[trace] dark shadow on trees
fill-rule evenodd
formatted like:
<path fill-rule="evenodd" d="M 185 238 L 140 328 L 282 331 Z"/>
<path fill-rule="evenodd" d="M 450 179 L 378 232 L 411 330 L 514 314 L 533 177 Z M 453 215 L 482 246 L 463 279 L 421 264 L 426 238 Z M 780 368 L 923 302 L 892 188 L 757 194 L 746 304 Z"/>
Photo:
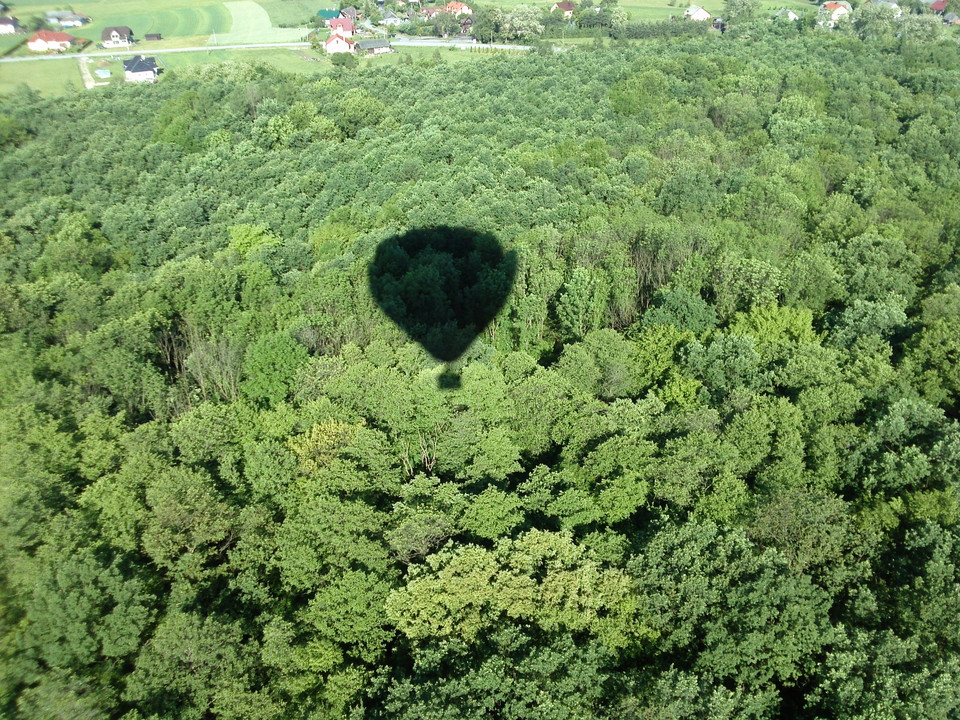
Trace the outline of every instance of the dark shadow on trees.
<path fill-rule="evenodd" d="M 417 229 L 387 239 L 379 245 L 369 269 L 369 278 L 372 295 L 380 307 L 410 338 L 419 343 L 436 359 L 450 363 L 460 358 L 477 336 L 486 328 L 503 306 L 512 289 L 517 267 L 516 251 L 505 252 L 498 241 L 492 234 L 454 227 L 440 226 Z M 460 380 L 448 370 L 441 381 L 441 387 L 457 387 Z"/>

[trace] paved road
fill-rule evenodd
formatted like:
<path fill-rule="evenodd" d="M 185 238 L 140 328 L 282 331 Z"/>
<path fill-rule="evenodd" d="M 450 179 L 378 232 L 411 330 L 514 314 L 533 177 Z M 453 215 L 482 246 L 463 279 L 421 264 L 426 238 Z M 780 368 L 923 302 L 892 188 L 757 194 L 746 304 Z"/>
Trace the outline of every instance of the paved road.
<path fill-rule="evenodd" d="M 310 42 L 288 42 L 286 43 L 270 43 L 204 46 L 183 48 L 153 49 L 145 47 L 134 50 L 91 52 L 93 53 L 45 55 L 34 57 L 1 58 L 0 63 L 65 60 L 92 57 L 100 57 L 133 56 L 148 53 L 152 55 L 168 53 L 175 53 L 231 49 L 296 48 L 310 47 Z M 460 49 L 479 48 L 514 50 L 532 50 L 530 46 L 519 45 L 475 43 L 454 38 L 418 38 L 398 37 L 389 39 L 393 45 L 403 47 L 447 47 Z"/>

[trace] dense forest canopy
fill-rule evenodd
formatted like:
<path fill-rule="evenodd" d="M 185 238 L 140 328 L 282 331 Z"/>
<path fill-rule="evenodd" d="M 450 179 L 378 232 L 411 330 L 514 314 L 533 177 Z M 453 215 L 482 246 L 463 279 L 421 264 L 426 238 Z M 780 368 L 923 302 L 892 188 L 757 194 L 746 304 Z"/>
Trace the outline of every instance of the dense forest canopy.
<path fill-rule="evenodd" d="M 960 426 L 960 55 L 955 44 L 906 34 L 853 37 L 781 22 L 613 48 L 443 64 L 421 63 L 303 78 L 238 63 L 205 67 L 150 87 L 116 87 L 47 101 L 25 90 L 0 99 L 0 714 L 12 717 L 144 720 L 382 718 L 950 718 L 960 709 Z M 439 364 L 383 313 L 370 292 L 370 265 L 382 241 L 442 225 L 491 236 L 515 259 L 512 293 L 457 365 L 460 387 L 438 388 Z"/>

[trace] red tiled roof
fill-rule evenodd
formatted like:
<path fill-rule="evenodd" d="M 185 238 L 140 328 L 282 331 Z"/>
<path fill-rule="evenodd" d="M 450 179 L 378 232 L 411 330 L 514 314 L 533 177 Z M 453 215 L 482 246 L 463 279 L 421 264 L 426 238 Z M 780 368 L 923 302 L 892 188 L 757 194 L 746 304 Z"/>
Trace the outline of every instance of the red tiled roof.
<path fill-rule="evenodd" d="M 72 43 L 78 39 L 66 33 L 44 30 L 39 30 L 30 38 L 30 42 L 39 39 L 49 43 L 50 42 L 68 42 Z"/>
<path fill-rule="evenodd" d="M 328 21 L 328 26 L 332 29 L 339 27 L 345 30 L 352 32 L 354 31 L 355 27 L 352 21 L 347 18 L 335 18 Z"/>
<path fill-rule="evenodd" d="M 943 11 L 947 8 L 948 4 L 947 0 L 939 0 L 930 5 L 931 10 L 938 11 Z"/>
<path fill-rule="evenodd" d="M 565 12 L 575 10 L 575 4 L 572 2 L 557 2 L 556 5 L 557 8 Z"/>
<path fill-rule="evenodd" d="M 339 35 L 332 35 L 325 40 L 325 45 L 326 45 L 337 39 L 345 42 L 350 45 L 355 44 L 355 41 L 349 38 L 345 38 Z"/>

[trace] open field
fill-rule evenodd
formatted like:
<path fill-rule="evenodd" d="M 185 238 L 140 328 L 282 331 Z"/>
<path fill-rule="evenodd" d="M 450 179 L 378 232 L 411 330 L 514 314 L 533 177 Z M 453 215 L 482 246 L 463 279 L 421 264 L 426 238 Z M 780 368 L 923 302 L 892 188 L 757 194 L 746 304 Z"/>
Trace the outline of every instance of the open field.
<path fill-rule="evenodd" d="M 282 42 L 294 42 L 302 40 L 305 35 L 304 31 L 298 28 L 278 28 L 272 27 L 270 17 L 264 8 L 252 0 L 235 0 L 223 4 L 229 12 L 232 20 L 230 32 L 221 34 L 218 30 L 216 39 L 211 38 L 211 43 L 228 45 L 236 44 Z"/>
<path fill-rule="evenodd" d="M 325 6 L 323 0 L 256 0 L 268 14 L 271 22 L 276 27 L 285 26 L 299 26 L 305 24 L 316 24 L 316 12 Z M 332 8 L 337 4 L 332 0 L 327 0 L 327 4 Z"/>
<path fill-rule="evenodd" d="M 25 40 L 24 35 L 5 35 L 0 38 L 0 56 L 1 56 Z"/>
<path fill-rule="evenodd" d="M 4 64 L 0 64 L 0 94 L 11 92 L 21 84 L 25 84 L 47 96 L 61 95 L 69 91 L 83 88 L 83 83 L 76 59 L 51 62 L 40 61 Z"/>

